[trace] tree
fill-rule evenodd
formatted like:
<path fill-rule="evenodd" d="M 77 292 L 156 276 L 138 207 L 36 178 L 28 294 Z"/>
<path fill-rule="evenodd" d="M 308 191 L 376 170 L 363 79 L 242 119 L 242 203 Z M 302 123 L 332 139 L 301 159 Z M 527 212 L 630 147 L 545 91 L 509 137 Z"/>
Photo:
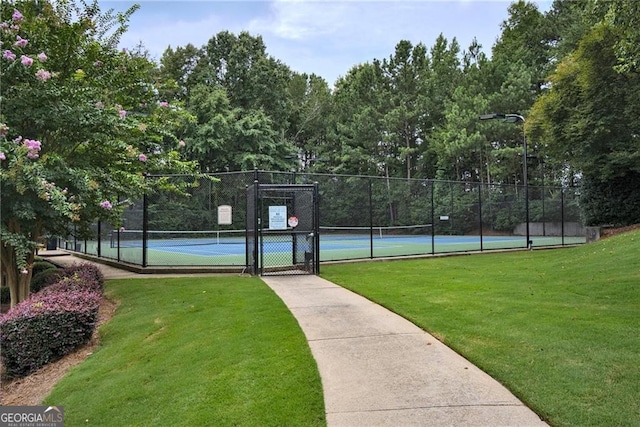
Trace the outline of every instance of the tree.
<path fill-rule="evenodd" d="M 12 306 L 28 297 L 35 248 L 44 236 L 69 236 L 74 228 L 84 234 L 95 219 L 108 219 L 116 224 L 128 198 L 139 196 L 153 185 L 167 184 L 160 180 L 146 180 L 145 175 L 169 171 L 193 171 L 193 164 L 181 160 L 178 151 L 181 145 L 174 132 L 185 127 L 191 118 L 180 108 L 158 100 L 152 78 L 153 64 L 143 57 L 114 49 L 135 6 L 123 14 L 101 13 L 96 1 L 78 6 L 73 3 L 29 0 L 12 2 L 2 8 L 2 65 L 0 94 L 3 102 L 0 118 L 1 254 L 2 268 L 11 290 Z"/>
<path fill-rule="evenodd" d="M 327 118 L 331 111 L 331 92 L 325 80 L 318 76 L 294 73 L 290 81 L 288 94 L 289 104 L 289 128 L 285 137 L 296 146 L 301 169 L 307 171 L 316 167 L 317 160 L 321 160 L 322 147 L 327 143 L 328 122 Z"/>
<path fill-rule="evenodd" d="M 536 101 L 530 116 L 529 136 L 547 141 L 550 153 L 570 165 L 575 174 L 582 177 L 584 188 L 581 195 L 583 214 L 587 224 L 628 224 L 640 221 L 640 141 L 637 130 L 640 126 L 640 107 L 637 101 L 640 97 L 640 77 L 636 74 L 620 74 L 616 69 L 618 62 L 616 47 L 621 37 L 620 29 L 603 22 L 594 26 L 581 40 L 576 51 L 564 58 L 551 78 L 551 90 Z"/>
<path fill-rule="evenodd" d="M 386 84 L 380 62 L 376 60 L 372 63 L 361 64 L 352 68 L 346 75 L 338 80 L 333 95 L 333 111 L 327 144 L 323 148 L 322 157 L 327 159 L 328 163 L 320 166 L 327 172 L 372 175 L 383 175 L 388 169 L 389 162 L 397 156 L 384 131 L 383 120 Z"/>
<path fill-rule="evenodd" d="M 394 170 L 390 174 L 397 177 L 403 174 L 409 179 L 416 176 L 419 153 L 425 148 L 420 146 L 425 140 L 425 133 L 421 127 L 421 119 L 427 114 L 429 106 L 428 102 L 429 62 L 426 45 L 420 44 L 414 46 L 408 41 L 404 40 L 399 42 L 396 46 L 394 55 L 382 63 L 383 72 L 388 85 L 387 89 L 388 93 L 384 114 L 384 122 L 385 132 L 398 156 L 395 162 L 402 170 Z"/>
<path fill-rule="evenodd" d="M 508 9 L 509 17 L 502 24 L 502 32 L 492 51 L 492 60 L 508 63 L 522 63 L 529 69 L 533 76 L 533 82 L 537 92 L 541 91 L 552 64 L 551 42 L 553 38 L 553 31 L 546 18 L 538 9 L 536 5 L 522 0 L 511 4 Z"/>
<path fill-rule="evenodd" d="M 486 79 L 488 60 L 480 50 L 481 46 L 474 40 L 464 55 L 464 61 L 460 85 L 453 92 L 444 105 L 445 120 L 436 130 L 433 135 L 433 151 L 437 156 L 437 168 L 440 172 L 439 178 L 470 181 L 483 181 L 484 175 L 490 181 L 491 174 L 490 169 L 492 165 L 491 156 L 492 147 L 485 137 L 485 132 L 479 132 L 481 125 L 477 118 L 478 112 L 487 110 L 488 106 L 487 85 Z"/>
<path fill-rule="evenodd" d="M 203 51 L 188 43 L 185 47 L 178 47 L 174 50 L 169 46 L 165 51 L 160 61 L 160 67 L 158 71 L 158 75 L 161 82 L 165 84 L 167 88 L 161 95 L 165 99 L 169 100 L 173 99 L 182 101 L 186 100 L 189 96 L 191 89 L 198 84 L 197 79 L 194 73 Z"/>
<path fill-rule="evenodd" d="M 613 0 L 607 3 L 609 7 L 606 16 L 607 22 L 618 28 L 620 32 L 620 37 L 616 42 L 614 49 L 619 63 L 614 67 L 618 72 L 627 73 L 640 73 L 640 25 L 638 25 L 638 16 L 640 16 L 640 3 L 633 1 L 617 0 Z"/>
<path fill-rule="evenodd" d="M 195 115 L 196 120 L 186 139 L 189 143 L 186 151 L 190 158 L 197 161 L 202 172 L 210 172 L 232 170 L 232 163 L 231 158 L 235 150 L 232 138 L 234 124 L 240 109 L 232 109 L 226 91 L 221 88 L 212 88 L 202 84 L 194 87 L 191 91 L 187 103 L 187 108 Z"/>

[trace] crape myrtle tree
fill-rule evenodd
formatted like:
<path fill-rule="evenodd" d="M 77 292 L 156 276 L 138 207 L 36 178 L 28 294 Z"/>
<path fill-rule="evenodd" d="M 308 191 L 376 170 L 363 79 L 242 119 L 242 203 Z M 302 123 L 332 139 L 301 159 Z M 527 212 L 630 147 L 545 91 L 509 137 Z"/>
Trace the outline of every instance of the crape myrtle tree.
<path fill-rule="evenodd" d="M 154 65 L 142 55 L 116 49 L 119 37 L 126 29 L 126 22 L 136 6 L 123 13 L 101 12 L 96 1 L 90 4 L 61 1 L 55 2 L 31 0 L 4 3 L 1 11 L 0 32 L 2 37 L 0 138 L 1 252 L 2 275 L 10 287 L 12 306 L 27 298 L 35 249 L 44 237 L 88 232 L 89 225 L 97 219 L 108 220 L 115 224 L 130 198 L 138 197 L 152 186 L 171 186 L 163 179 L 145 179 L 145 175 L 170 171 L 189 172 L 194 169 L 191 162 L 182 161 L 179 152 L 184 144 L 176 135 L 191 118 L 178 107 L 157 99 L 153 76 Z"/>

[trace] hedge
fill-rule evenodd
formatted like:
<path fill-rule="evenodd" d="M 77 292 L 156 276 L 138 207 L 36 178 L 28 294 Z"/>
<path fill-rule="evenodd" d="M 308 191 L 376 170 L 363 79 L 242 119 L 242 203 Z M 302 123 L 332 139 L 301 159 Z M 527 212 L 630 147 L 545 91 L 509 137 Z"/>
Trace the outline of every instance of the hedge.
<path fill-rule="evenodd" d="M 66 270 L 58 282 L 35 293 L 0 317 L 0 339 L 2 343 L 2 362 L 9 377 L 25 376 L 45 365 L 59 359 L 90 340 L 97 321 L 98 311 L 102 297 L 102 286 L 104 279 L 96 267 L 87 264 L 83 264 Z"/>

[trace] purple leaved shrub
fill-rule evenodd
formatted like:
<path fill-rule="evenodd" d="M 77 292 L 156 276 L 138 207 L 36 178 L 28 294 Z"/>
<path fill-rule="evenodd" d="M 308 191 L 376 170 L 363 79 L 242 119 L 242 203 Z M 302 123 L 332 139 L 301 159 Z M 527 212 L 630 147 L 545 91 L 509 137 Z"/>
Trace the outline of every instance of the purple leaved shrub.
<path fill-rule="evenodd" d="M 46 287 L 57 283 L 64 278 L 78 276 L 88 283 L 90 282 L 93 286 L 97 286 L 98 289 L 102 289 L 104 282 L 104 277 L 102 273 L 95 264 L 86 263 L 76 264 L 59 270 L 54 274 L 47 278 L 46 283 Z"/>
<path fill-rule="evenodd" d="M 91 337 L 97 321 L 102 294 L 103 277 L 95 266 L 86 271 L 77 267 L 60 278 L 58 282 L 35 293 L 0 317 L 0 339 L 2 346 L 2 362 L 9 377 L 24 376 L 51 362 L 59 359 L 88 341 Z"/>

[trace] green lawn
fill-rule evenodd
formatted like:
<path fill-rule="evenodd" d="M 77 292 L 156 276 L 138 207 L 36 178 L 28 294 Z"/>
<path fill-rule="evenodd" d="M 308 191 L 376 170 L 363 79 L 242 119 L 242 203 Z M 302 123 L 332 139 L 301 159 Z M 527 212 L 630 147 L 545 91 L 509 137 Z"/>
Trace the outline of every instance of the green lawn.
<path fill-rule="evenodd" d="M 400 314 L 429 331 L 496 378 L 554 426 L 640 426 L 640 253 L 640 231 L 575 248 L 464 256 L 407 261 L 373 262 L 322 267 L 322 276 L 362 294 Z M 66 425 L 144 426 L 157 424 L 177 426 L 210 425 L 301 426 L 325 424 L 322 391 L 316 365 L 298 325 L 281 301 L 257 278 L 228 277 L 176 279 L 151 278 L 109 281 L 106 288 L 108 295 L 123 302 L 113 320 L 101 329 L 102 347 L 58 384 L 45 403 L 65 406 Z"/>
<path fill-rule="evenodd" d="M 574 248 L 551 250 L 465 256 L 421 260 L 380 262 L 326 266 L 321 269 L 323 277 L 357 292 L 407 318 L 433 334 L 504 384 L 553 426 L 639 426 L 640 419 L 640 231 Z"/>
<path fill-rule="evenodd" d="M 259 278 L 227 277 L 203 278 L 152 278 L 107 281 L 106 294 L 122 302 L 114 318 L 101 329 L 102 342 L 99 349 L 61 381 L 46 400 L 46 404 L 65 406 L 65 426 L 95 425 L 106 426 L 199 426 L 208 425 L 231 426 L 325 426 L 323 395 L 316 365 L 304 336 L 295 320 L 279 298 Z"/>

